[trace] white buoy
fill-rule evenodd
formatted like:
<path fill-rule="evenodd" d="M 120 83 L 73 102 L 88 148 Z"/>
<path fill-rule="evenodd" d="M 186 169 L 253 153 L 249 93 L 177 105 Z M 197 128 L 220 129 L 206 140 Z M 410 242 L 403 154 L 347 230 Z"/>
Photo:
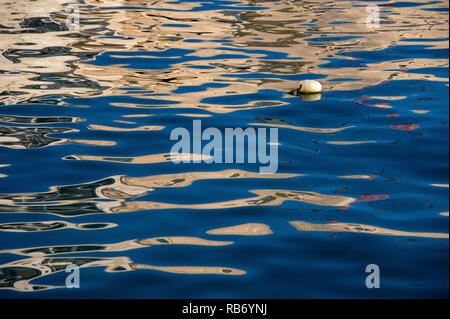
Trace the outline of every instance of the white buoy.
<path fill-rule="evenodd" d="M 321 93 L 322 91 L 322 86 L 320 82 L 313 80 L 304 80 L 299 83 L 299 85 L 298 92 L 301 94 L 314 94 Z"/>

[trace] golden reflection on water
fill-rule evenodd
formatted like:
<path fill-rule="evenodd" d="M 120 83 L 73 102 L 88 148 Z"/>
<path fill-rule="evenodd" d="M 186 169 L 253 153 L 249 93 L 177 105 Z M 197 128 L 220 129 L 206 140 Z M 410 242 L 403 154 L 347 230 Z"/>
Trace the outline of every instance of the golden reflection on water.
<path fill-rule="evenodd" d="M 131 260 L 127 257 L 113 257 L 109 258 L 87 257 L 57 257 L 47 258 L 32 258 L 20 259 L 6 264 L 0 265 L 0 275 L 1 273 L 0 289 L 10 289 L 23 292 L 29 292 L 59 288 L 65 288 L 65 286 L 35 285 L 29 282 L 35 279 L 47 276 L 56 273 L 65 271 L 70 266 L 75 266 L 80 268 L 97 267 L 101 266 L 106 267 L 105 272 L 113 272 L 131 270 Z"/>
<path fill-rule="evenodd" d="M 267 123 L 248 123 L 250 124 L 248 125 L 273 127 L 290 129 L 294 130 L 310 132 L 315 133 L 335 133 L 346 129 L 356 127 L 354 126 L 348 126 L 340 128 L 318 128 L 302 127 L 298 126 L 281 124 Z"/>
<path fill-rule="evenodd" d="M 70 266 L 75 266 L 79 268 L 101 267 L 105 267 L 105 271 L 109 273 L 137 270 L 153 270 L 171 273 L 186 274 L 243 275 L 247 273 L 243 270 L 225 267 L 195 266 L 159 266 L 140 264 L 135 264 L 127 257 L 110 257 L 106 258 L 94 257 L 34 257 L 14 261 L 6 264 L 0 265 L 0 289 L 10 289 L 23 292 L 28 292 L 60 288 L 66 288 L 65 286 L 33 285 L 30 281 L 56 273 L 65 271 Z"/>
<path fill-rule="evenodd" d="M 117 132 L 123 132 L 144 131 L 154 131 L 163 130 L 165 126 L 148 126 L 150 125 L 131 128 L 124 128 L 107 126 L 101 125 L 91 124 L 90 126 L 89 124 L 89 129 L 94 130 L 110 131 Z"/>
<path fill-rule="evenodd" d="M 86 120 L 81 118 L 75 117 L 62 117 L 58 116 L 50 117 L 34 117 L 24 116 L 4 115 L 0 115 L 0 122 L 12 123 L 32 125 L 34 124 L 38 125 L 39 124 L 62 123 L 71 123 L 82 122 Z"/>
<path fill-rule="evenodd" d="M 13 249 L 0 251 L 0 253 L 6 253 L 34 257 L 39 257 L 63 254 L 94 252 L 117 252 L 149 247 L 156 245 L 187 245 L 210 246 L 224 246 L 233 244 L 233 241 L 222 241 L 208 240 L 196 237 L 158 237 L 156 238 L 150 238 L 139 240 L 132 240 L 111 244 L 90 244 L 76 245 L 54 246 L 35 247 L 23 249 Z"/>
<path fill-rule="evenodd" d="M 345 52 L 382 50 L 400 44 L 402 39 L 434 39 L 426 43 L 435 48 L 446 48 L 446 41 L 438 41 L 448 36 L 447 12 L 418 11 L 418 7 L 382 7 L 380 29 L 366 28 L 366 12 L 364 7 L 354 6 L 350 1 L 313 1 L 245 1 L 235 6 L 235 10 L 191 11 L 198 4 L 189 2 L 177 3 L 170 1 L 107 1 L 87 0 L 79 3 L 81 18 L 80 29 L 70 30 L 65 27 L 66 5 L 78 1 L 52 0 L 42 3 L 29 0 L 20 0 L 12 2 L 0 2 L 0 9 L 3 13 L 0 19 L 0 48 L 4 53 L 0 58 L 0 86 L 8 93 L 0 97 L 2 104 L 25 103 L 56 95 L 76 97 L 122 95 L 122 88 L 138 88 L 142 90 L 127 90 L 127 95 L 145 98 L 147 93 L 169 94 L 171 103 L 165 107 L 174 107 L 174 103 L 182 103 L 185 108 L 202 108 L 216 113 L 281 104 L 278 100 L 268 104 L 255 102 L 234 106 L 218 105 L 202 102 L 204 97 L 225 96 L 256 93 L 263 89 L 289 91 L 297 86 L 295 81 L 281 79 L 273 75 L 320 73 L 325 76 L 324 91 L 356 89 L 378 84 L 388 79 L 420 79 L 447 81 L 430 75 L 403 72 L 408 69 L 448 66 L 448 59 L 409 59 L 398 61 L 387 61 L 362 65 L 355 73 L 355 67 L 323 68 L 331 56 L 352 60 Z M 101 66 L 84 63 L 104 51 L 127 52 L 161 51 L 180 47 L 193 53 L 187 54 L 200 59 L 172 64 L 168 70 L 129 69 L 126 55 L 116 55 L 117 64 Z M 208 87 L 206 92 L 175 92 L 179 87 L 202 85 L 206 83 L 223 83 L 226 87 Z M 264 78 L 239 78 L 245 73 L 264 73 Z M 282 58 L 269 57 L 262 50 L 283 54 Z M 241 6 L 261 6 L 263 10 L 241 10 Z M 223 54 L 243 55 L 242 57 L 214 59 Z M 432 2 L 428 4 L 421 3 L 420 8 L 434 8 L 440 6 Z M 106 9 L 106 7 L 137 7 L 131 10 Z M 347 77 L 358 81 L 341 81 Z M 126 103 L 119 106 L 136 107 Z M 229 42 L 217 43 L 216 39 Z M 176 27 L 177 22 L 185 26 Z M 62 103 L 54 99 L 52 103 Z"/>
<path fill-rule="evenodd" d="M 78 130 L 69 128 L 47 127 L 28 127 L 6 126 L 0 125 L 0 146 L 15 149 L 20 149 L 39 148 L 49 146 L 59 145 L 70 142 L 69 139 L 49 137 L 48 134 L 55 134 L 79 132 Z"/>
<path fill-rule="evenodd" d="M 113 146 L 117 143 L 113 141 L 95 140 L 70 139 L 50 137 L 49 134 L 72 133 L 80 132 L 76 129 L 60 127 L 30 127 L 8 126 L 0 125 L 0 146 L 16 149 L 27 149 L 66 144 L 67 143 L 74 143 L 99 146 Z M 20 116 L 0 115 L 0 122 L 34 125 L 43 124 L 82 122 L 86 120 L 75 117 L 34 117 Z M 129 131 L 162 129 L 164 127 L 145 127 L 129 129 Z M 113 128 L 92 125 L 91 129 L 105 129 L 113 130 Z M 115 131 L 120 131 L 118 127 Z M 123 131 L 128 131 L 125 129 L 120 129 Z"/>
<path fill-rule="evenodd" d="M 368 175 L 364 175 L 362 174 L 360 175 L 352 175 L 338 176 L 338 178 L 355 179 L 369 179 L 373 176 Z"/>
<path fill-rule="evenodd" d="M 76 224 L 64 221 L 43 221 L 41 222 L 26 222 L 4 223 L 0 224 L 0 231 L 9 232 L 34 232 L 51 231 L 65 229 L 69 228 L 73 229 L 84 230 L 93 230 L 104 229 L 116 227 L 119 225 L 112 223 L 103 223 L 99 222 L 95 223 L 78 223 Z"/>
<path fill-rule="evenodd" d="M 217 267 L 193 266 L 157 266 L 138 264 L 131 264 L 132 269 L 144 269 L 155 270 L 172 273 L 179 274 L 204 274 L 227 275 L 242 275 L 246 274 L 246 271 L 238 269 L 231 268 Z"/>
<path fill-rule="evenodd" d="M 208 155 L 206 155 L 183 153 L 171 154 L 173 153 L 164 153 L 160 154 L 155 154 L 139 156 L 129 157 L 122 157 L 102 156 L 80 155 L 70 155 L 65 157 L 64 159 L 73 160 L 84 160 L 93 161 L 110 162 L 132 164 L 145 164 L 160 163 L 176 161 L 190 161 L 190 162 L 199 160 L 203 161 L 212 158 Z"/>
<path fill-rule="evenodd" d="M 283 101 L 243 101 L 237 105 L 221 105 L 204 101 L 205 97 L 231 97 L 239 101 L 239 95 L 255 94 L 263 90 L 276 90 L 287 93 L 297 87 L 297 81 L 283 78 L 292 75 L 320 75 L 325 91 L 355 90 L 392 80 L 413 79 L 418 80 L 449 81 L 432 75 L 405 72 L 410 69 L 448 67 L 448 60 L 416 58 L 361 64 L 359 68 L 354 68 L 359 59 L 349 56 L 349 52 L 383 50 L 402 44 L 423 44 L 423 42 L 400 42 L 406 39 L 429 39 L 426 44 L 433 48 L 447 48 L 448 42 L 438 40 L 448 37 L 448 17 L 446 12 L 417 11 L 423 8 L 436 8 L 448 2 L 422 4 L 418 7 L 389 7 L 382 11 L 382 26 L 374 31 L 366 28 L 366 11 L 349 1 L 282 1 L 278 2 L 250 0 L 234 5 L 233 10 L 191 11 L 196 3 L 188 2 L 129 0 L 52 0 L 44 1 L 19 0 L 0 2 L 0 105 L 44 103 L 64 105 L 63 97 L 96 97 L 125 95 L 142 99 L 134 103 L 110 103 L 115 107 L 143 109 L 142 114 L 126 114 L 123 118 L 153 117 L 145 112 L 153 108 L 191 108 L 195 111 L 175 114 L 184 117 L 212 117 L 216 113 L 284 105 Z M 295 178 L 302 174 L 282 174 L 264 175 L 238 170 L 227 170 L 215 172 L 192 172 L 141 177 L 118 175 L 77 185 L 54 186 L 47 192 L 0 194 L 0 213 L 38 213 L 69 217 L 91 214 L 115 213 L 170 209 L 197 209 L 214 210 L 261 206 L 278 206 L 289 200 L 315 205 L 344 208 L 359 201 L 385 199 L 363 195 L 359 198 L 308 191 L 267 189 L 249 190 L 251 197 L 218 202 L 193 204 L 165 203 L 133 200 L 158 188 L 186 187 L 199 180 L 252 178 Z M 203 274 L 244 275 L 244 270 L 223 267 L 189 266 L 162 266 L 135 264 L 127 257 L 47 257 L 56 254 L 111 251 L 115 252 L 166 244 L 213 246 L 232 245 L 231 241 L 208 240 L 196 237 L 169 237 L 125 241 L 117 243 L 35 247 L 0 251 L 30 257 L 0 265 L 0 289 L 31 291 L 60 287 L 30 284 L 31 280 L 63 271 L 71 264 L 82 268 L 104 266 L 107 272 L 139 270 L 154 270 L 180 274 Z M 116 145 L 116 141 L 57 138 L 48 135 L 79 132 L 73 128 L 33 126 L 84 122 L 84 118 L 63 116 L 34 116 L 0 115 L 0 137 L 0 146 L 15 149 L 30 149 L 70 143 L 107 147 Z M 433 238 L 448 238 L 448 234 L 409 232 L 353 223 L 316 224 L 292 220 L 290 224 L 300 231 L 352 232 L 356 233 Z M 89 230 L 117 227 L 112 223 L 74 223 L 53 221 L 2 223 L 0 232 L 39 232 L 66 229 Z M 160 70 L 131 67 L 130 60 L 138 58 L 147 59 L 146 51 L 159 52 L 179 48 L 192 51 L 186 54 L 192 61 L 174 58 L 170 66 Z M 174 159 L 169 153 L 138 156 L 69 155 L 64 159 L 136 164 L 163 163 Z M 208 230 L 208 235 L 268 235 L 274 233 L 267 224 L 247 223 Z M 165 126 L 155 125 L 138 126 L 133 121 L 114 121 L 131 126 L 126 128 L 89 123 L 88 129 L 115 133 L 162 130 Z M 329 134 L 356 127 L 312 128 L 289 123 L 264 121 L 248 125 L 281 128 L 307 132 Z M 65 25 L 67 3 L 79 3 L 81 16 L 80 29 L 69 30 Z M 353 102 L 363 107 L 393 108 L 387 101 L 370 105 L 370 100 L 401 100 L 406 96 L 363 96 Z M 103 66 L 85 63 L 106 52 L 115 52 L 110 57 L 115 63 Z M 188 86 L 202 86 L 207 83 L 223 84 L 219 86 L 207 86 L 204 91 L 185 92 L 178 89 Z M 374 140 L 351 141 L 336 140 L 327 142 L 338 146 L 378 142 Z M 332 56 L 354 64 L 348 67 L 333 68 Z M 378 175 L 339 175 L 343 178 L 370 180 Z M 163 96 L 168 103 L 151 105 L 151 97 L 156 94 Z M 181 154 L 177 159 L 206 159 L 199 154 Z M 411 109 L 412 116 L 425 114 L 431 110 Z M 261 6 L 264 10 L 244 10 L 242 6 Z M 140 7 L 130 10 L 107 9 L 107 7 Z M 300 97 L 305 101 L 322 98 L 317 95 Z M 448 188 L 448 184 L 429 184 L 434 187 Z M 249 78 L 246 74 L 263 74 Z M 173 25 L 178 23 L 186 25 L 182 28 Z"/>
<path fill-rule="evenodd" d="M 314 193 L 290 191 L 283 193 L 285 191 L 268 190 L 250 191 L 260 196 L 245 199 L 205 204 L 187 205 L 141 201 L 124 201 L 130 199 L 147 194 L 157 188 L 186 187 L 199 180 L 225 179 L 245 179 L 252 178 L 275 179 L 289 178 L 301 176 L 300 174 L 262 174 L 233 169 L 223 171 L 209 172 L 193 172 L 142 177 L 113 176 L 97 181 L 77 185 L 59 186 L 52 186 L 49 192 L 37 193 L 7 194 L 0 194 L 0 212 L 35 213 L 46 213 L 66 217 L 72 217 L 88 214 L 128 212 L 155 209 L 171 209 L 175 208 L 196 209 L 206 209 L 240 207 L 259 205 L 277 205 L 283 202 L 285 198 L 319 204 L 331 203 L 331 206 L 347 206 L 350 202 L 347 197 L 335 196 L 327 196 Z"/>
<path fill-rule="evenodd" d="M 0 168 L 6 167 L 10 166 L 10 164 L 0 164 Z M 0 178 L 3 178 L 9 176 L 5 174 L 0 174 Z"/>
<path fill-rule="evenodd" d="M 377 143 L 377 141 L 327 141 L 328 144 L 339 145 L 355 145 L 360 144 L 373 143 Z"/>
<path fill-rule="evenodd" d="M 69 139 L 68 142 L 76 143 L 80 144 L 98 146 L 115 146 L 117 143 L 115 141 L 97 140 L 85 140 L 73 139 Z"/>
<path fill-rule="evenodd" d="M 125 201 L 144 194 L 157 188 L 186 187 L 197 181 L 205 179 L 285 178 L 290 178 L 302 176 L 297 174 L 279 174 L 267 175 L 232 169 L 216 172 L 193 172 L 142 177 L 113 176 L 94 182 L 77 185 L 51 187 L 50 191 L 45 193 L 8 194 L 0 195 L 0 212 L 36 212 L 69 217 L 95 213 L 117 213 L 156 209 L 182 208 L 187 209 L 218 209 L 262 205 L 280 205 L 288 199 L 316 205 L 344 207 L 358 201 L 383 199 L 378 196 L 363 196 L 359 199 L 345 196 L 327 195 L 309 191 L 273 190 L 257 190 L 249 191 L 259 196 L 249 198 L 205 204 L 187 205 L 138 201 Z M 228 246 L 234 242 L 213 240 L 196 237 L 165 236 L 143 239 L 137 239 L 107 244 L 58 245 L 2 250 L 0 253 L 31 257 L 0 265 L 0 289 L 10 289 L 25 292 L 63 287 L 31 284 L 31 280 L 63 271 L 71 264 L 81 268 L 94 267 L 106 267 L 105 272 L 114 272 L 138 270 L 154 270 L 177 274 L 244 275 L 246 271 L 234 268 L 203 266 L 164 266 L 135 264 L 127 257 L 49 257 L 54 255 L 80 253 L 120 252 L 160 245 Z M 313 224 L 301 221 L 291 221 L 291 225 L 300 231 L 354 232 L 360 233 L 399 236 L 436 238 L 448 238 L 448 234 L 409 232 L 351 223 Z M 47 222 L 0 223 L 0 231 L 15 232 L 32 232 L 49 231 L 67 228 L 83 230 L 102 229 L 118 226 L 110 223 L 95 223 L 75 224 L 63 221 L 47 221 Z M 248 223 L 214 229 L 207 231 L 208 235 L 237 235 L 246 236 L 269 235 L 274 233 L 267 224 Z M 350 175 L 345 177 L 366 179 L 372 176 L 358 175 Z M 110 202 L 96 202 L 96 199 L 110 199 Z"/>
<path fill-rule="evenodd" d="M 337 232 L 342 232 L 363 233 L 380 235 L 401 236 L 417 237 L 434 238 L 449 238 L 449 234 L 439 233 L 411 232 L 394 230 L 368 225 L 359 224 L 351 223 L 344 223 L 340 222 L 325 224 L 316 224 L 300 221 L 291 221 L 290 224 L 295 227 L 299 231 L 314 231 Z"/>
<path fill-rule="evenodd" d="M 273 232 L 268 225 L 260 223 L 248 223 L 246 224 L 237 225 L 233 226 L 225 227 L 214 229 L 207 231 L 208 234 L 215 235 L 233 235 L 252 236 L 256 236 L 273 234 Z"/>

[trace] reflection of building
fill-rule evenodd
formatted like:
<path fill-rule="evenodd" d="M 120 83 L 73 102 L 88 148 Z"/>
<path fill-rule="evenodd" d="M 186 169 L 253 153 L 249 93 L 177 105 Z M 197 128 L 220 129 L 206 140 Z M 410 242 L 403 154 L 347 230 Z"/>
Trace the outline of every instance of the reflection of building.
<path fill-rule="evenodd" d="M 324 224 L 319 224 L 311 223 L 300 221 L 291 221 L 290 224 L 295 227 L 299 231 L 303 231 L 310 232 L 314 231 L 323 232 L 343 232 L 360 233 L 380 235 L 399 236 L 417 237 L 434 238 L 449 238 L 449 234 L 441 233 L 412 232 L 389 229 L 368 225 L 359 224 L 353 223 L 345 223 L 339 222 Z"/>
<path fill-rule="evenodd" d="M 96 258 L 98 257 L 54 257 L 52 258 L 28 258 L 15 261 L 6 264 L 0 265 L 0 289 L 11 289 L 23 292 L 28 292 L 58 288 L 64 288 L 64 286 L 35 285 L 30 283 L 31 280 L 38 278 L 43 277 L 59 272 L 65 271 L 68 266 L 75 266 L 79 268 L 96 267 L 101 266 L 106 267 L 106 271 L 111 272 L 118 271 L 131 270 L 131 261 L 126 257 Z"/>
<path fill-rule="evenodd" d="M 65 0 L 38 1 L 21 0 L 12 2 L 0 1 L 0 9 L 3 13 L 0 17 L 0 49 L 3 53 L 0 57 L 0 69 L 4 72 L 0 76 L 0 86 L 4 92 L 0 98 L 0 102 L 4 104 L 14 104 L 47 95 L 62 94 L 75 90 L 80 93 L 86 94 L 90 91 L 89 87 L 83 88 L 81 84 L 75 89 L 77 79 L 71 75 L 70 62 L 79 59 L 75 54 L 71 53 L 72 49 L 70 45 L 74 40 L 66 35 L 70 33 L 62 22 L 54 19 L 55 13 L 64 12 L 63 5 L 73 1 Z M 54 80 L 48 79 L 61 78 Z"/>
<path fill-rule="evenodd" d="M 224 246 L 233 244 L 233 242 L 227 241 L 222 241 L 208 240 L 196 237 L 157 237 L 155 238 L 149 238 L 138 240 L 131 240 L 109 244 L 85 244 L 75 245 L 53 246 L 35 247 L 20 249 L 1 250 L 0 253 L 8 253 L 17 255 L 21 255 L 29 257 L 39 257 L 56 255 L 77 253 L 98 252 L 116 252 L 125 251 L 148 247 L 156 245 L 187 245 L 210 246 Z"/>
<path fill-rule="evenodd" d="M 38 148 L 52 145 L 56 145 L 69 142 L 67 139 L 55 138 L 46 135 L 50 134 L 66 133 L 73 132 L 77 132 L 78 130 L 67 128 L 39 127 L 35 128 L 27 127 L 3 126 L 0 125 L 0 146 L 17 149 L 21 149 Z"/>
<path fill-rule="evenodd" d="M 157 188 L 187 187 L 197 180 L 218 179 L 267 178 L 288 178 L 300 175 L 295 174 L 260 174 L 234 169 L 214 172 L 191 172 L 175 174 L 149 176 L 145 177 L 112 176 L 98 181 L 76 185 L 58 186 L 51 187 L 49 192 L 13 194 L 0 194 L 0 212 L 33 213 L 46 213 L 69 217 L 91 214 L 125 212 L 131 211 L 139 206 L 138 210 L 155 209 L 182 208 L 182 205 L 146 202 L 126 201 L 146 194 Z"/>
<path fill-rule="evenodd" d="M 91 257 L 60 257 L 42 258 L 36 257 L 23 259 L 0 265 L 0 289 L 10 289 L 23 292 L 28 292 L 59 288 L 65 288 L 65 286 L 54 286 L 35 284 L 30 283 L 30 281 L 56 273 L 65 271 L 70 266 L 71 268 L 76 267 L 80 269 L 94 267 L 106 267 L 105 272 L 119 272 L 135 270 L 153 270 L 181 274 L 205 274 L 228 275 L 242 275 L 246 273 L 245 271 L 238 269 L 226 267 L 186 266 L 157 266 L 142 264 L 135 264 L 127 257 L 111 257 L 107 258 Z"/>
<path fill-rule="evenodd" d="M 291 174 L 273 174 L 267 175 L 234 170 L 228 170 L 219 172 L 197 172 L 136 178 L 132 178 L 124 176 L 115 176 L 91 183 L 76 185 L 52 187 L 52 191 L 46 193 L 22 194 L 5 194 L 0 197 L 1 203 L 0 212 L 14 212 L 23 213 L 27 212 L 48 213 L 67 217 L 101 213 L 119 213 L 161 209 L 225 209 L 250 206 L 268 206 L 281 205 L 285 200 L 298 201 L 310 204 L 324 206 L 346 207 L 357 200 L 352 197 L 333 195 L 325 195 L 310 191 L 276 190 L 269 189 L 263 190 L 251 190 L 256 196 L 242 199 L 201 204 L 183 204 L 128 200 L 145 194 L 155 188 L 162 187 L 181 187 L 190 185 L 193 181 L 203 179 L 232 178 L 283 178 L 296 176 Z M 109 202 L 101 199 L 111 199 Z"/>
<path fill-rule="evenodd" d="M 388 79 L 414 79 L 425 78 L 423 74 L 403 72 L 407 69 L 449 65 L 446 59 L 403 59 L 374 63 L 363 62 L 359 65 L 358 58 L 346 55 L 355 51 L 373 51 L 387 49 L 397 45 L 415 44 L 424 42 L 399 42 L 406 39 L 436 39 L 425 44 L 445 48 L 448 29 L 446 12 L 421 10 L 441 6 L 434 3 L 399 7 L 381 3 L 381 27 L 375 30 L 365 28 L 366 12 L 364 6 L 356 6 L 351 1 L 317 1 L 313 2 L 295 1 L 270 2 L 253 0 L 225 6 L 221 11 L 202 8 L 198 2 L 184 2 L 175 4 L 171 1 L 148 2 L 143 0 L 126 1 L 121 0 L 105 1 L 88 0 L 80 4 L 81 30 L 68 30 L 65 26 L 65 0 L 46 1 L 46 5 L 27 0 L 0 3 L 0 8 L 4 13 L 0 19 L 0 49 L 4 52 L 0 59 L 0 69 L 7 72 L 0 75 L 0 83 L 5 92 L 0 98 L 0 103 L 11 104 L 26 101 L 43 101 L 56 103 L 54 95 L 77 96 L 119 95 L 124 93 L 123 88 L 138 88 L 143 90 L 127 90 L 127 94 L 145 98 L 147 94 L 167 94 L 167 107 L 176 107 L 179 102 L 184 107 L 202 108 L 219 113 L 268 105 L 280 105 L 279 100 L 266 104 L 254 101 L 237 105 L 226 105 L 204 101 L 204 97 L 218 97 L 256 93 L 264 89 L 287 91 L 296 86 L 293 75 L 320 74 L 326 77 L 325 90 L 355 89 L 376 84 Z M 184 49 L 184 56 L 176 58 L 168 67 L 147 69 L 133 63 L 141 51 L 142 62 L 151 61 L 148 52 L 161 52 L 174 49 Z M 104 65 L 82 63 L 105 51 L 121 53 L 109 56 L 109 62 Z M 130 10 L 104 9 L 105 7 L 126 7 L 141 8 Z M 16 18 L 24 19 L 20 26 Z M 359 81 L 344 81 L 349 78 Z"/>
<path fill-rule="evenodd" d="M 111 207 L 110 210 L 115 213 L 130 212 L 157 209 L 227 209 L 240 207 L 257 206 L 277 206 L 286 201 L 296 201 L 316 205 L 325 206 L 346 207 L 357 200 L 351 197 L 334 195 L 326 195 L 308 191 L 277 190 L 275 189 L 265 189 L 263 190 L 250 190 L 250 192 L 256 194 L 257 196 L 242 199 L 219 202 L 200 204 L 192 204 L 188 205 L 143 201 L 127 201 L 121 202 L 121 207 Z"/>
<path fill-rule="evenodd" d="M 34 232 L 51 231 L 64 229 L 69 228 L 81 230 L 94 230 L 112 228 L 117 226 L 118 224 L 97 222 L 98 223 L 80 223 L 76 224 L 64 221 L 43 221 L 39 222 L 20 222 L 4 223 L 0 224 L 0 231 L 9 232 Z"/>
<path fill-rule="evenodd" d="M 281 96 L 295 87 L 297 81 L 306 77 L 320 77 L 326 91 L 355 90 L 390 80 L 409 79 L 448 80 L 431 75 L 407 72 L 413 70 L 448 66 L 447 59 L 429 58 L 431 50 L 448 48 L 448 18 L 446 12 L 422 10 L 449 4 L 412 0 L 400 7 L 382 2 L 382 26 L 374 31 L 365 28 L 365 8 L 349 1 L 268 1 L 258 0 L 226 1 L 220 10 L 212 10 L 202 6 L 202 2 L 164 0 L 151 2 L 144 0 L 53 0 L 47 1 L 18 0 L 0 2 L 0 105 L 36 103 L 61 104 L 64 97 L 85 98 L 105 97 L 105 106 L 110 102 L 109 96 L 130 95 L 129 103 L 109 103 L 113 107 L 152 108 L 190 108 L 220 113 L 271 106 L 282 106 Z M 97 214 L 161 210 L 181 212 L 238 210 L 247 211 L 260 207 L 272 206 L 281 209 L 342 210 L 361 201 L 387 199 L 384 195 L 364 195 L 358 199 L 320 185 L 310 189 L 294 182 L 289 186 L 262 183 L 260 178 L 289 178 L 299 175 L 289 174 L 262 175 L 238 170 L 195 172 L 137 177 L 117 175 L 76 185 L 57 185 L 44 192 L 0 194 L 0 212 L 15 214 L 15 218 L 30 218 L 29 213 L 69 217 Z M 127 257 L 52 257 L 65 253 L 113 253 L 156 245 L 173 244 L 219 246 L 230 242 L 208 241 L 195 237 L 158 237 L 139 240 L 111 239 L 113 243 L 66 245 L 71 237 L 69 229 L 63 242 L 35 244 L 48 246 L 4 250 L 28 257 L 0 266 L 0 289 L 32 291 L 54 287 L 29 283 L 33 279 L 65 271 L 68 266 L 89 267 L 104 267 L 110 272 L 144 269 L 186 274 L 245 274 L 242 270 L 218 267 L 164 267 L 132 263 Z M 55 133 L 75 132 L 70 124 L 82 121 L 79 117 L 58 116 L 40 117 L 30 115 L 0 115 L 0 147 L 11 155 L 19 150 L 72 143 L 113 146 L 116 141 L 91 141 L 51 136 Z M 112 152 L 99 153 L 80 150 L 80 154 L 64 158 L 96 161 L 98 166 L 105 162 L 134 164 L 164 163 L 170 160 L 166 153 L 148 155 L 137 140 L 135 150 L 124 143 Z M 355 223 L 312 224 L 300 221 L 291 223 L 300 231 L 322 231 L 448 238 L 448 234 L 408 232 Z M 64 221 L 0 223 L 0 232 L 38 232 L 73 228 L 81 230 L 102 229 L 118 226 L 109 222 L 77 224 Z M 293 116 L 292 123 L 247 112 L 242 123 L 262 121 L 250 124 L 309 132 L 329 134 L 352 128 L 352 124 L 322 128 L 302 127 Z M 191 192 L 206 189 L 221 179 L 227 181 L 241 178 L 255 179 L 231 190 L 242 195 L 229 199 L 225 193 L 186 205 Z M 268 225 L 245 224 L 211 230 L 210 234 L 254 235 L 272 233 Z M 66 3 L 80 2 L 81 28 L 69 30 L 65 24 Z M 89 128 L 111 132 L 144 130 L 151 126 L 121 129 L 95 123 L 99 114 L 80 111 L 83 117 L 94 114 L 86 124 Z M 35 175 L 33 161 L 29 161 L 31 175 L 10 180 L 14 182 L 44 178 L 37 184 L 42 185 L 49 174 L 59 174 L 58 168 Z M 425 53 L 419 58 L 404 57 L 398 45 L 429 45 L 417 48 Z M 163 201 L 153 189 L 168 188 L 167 195 L 187 195 Z M 370 139 L 362 141 L 333 140 L 327 143 L 343 145 L 378 141 Z M 376 106 L 370 97 L 355 97 L 357 105 Z M 28 164 L 26 154 L 62 155 L 58 153 L 25 151 L 19 162 Z M 206 188 L 181 189 L 201 180 L 205 180 Z M 351 171 L 346 178 L 373 179 L 373 175 L 356 175 Z M 47 161 L 45 167 L 58 163 L 59 157 Z M 127 139 L 112 135 L 119 143 Z M 114 9 L 114 7 L 133 7 L 139 9 Z M 394 54 L 384 54 L 389 50 L 399 50 Z M 123 174 L 125 170 L 103 175 Z M 117 220 L 119 216 L 101 216 Z M 381 58 L 367 58 L 371 53 Z M 117 232 L 104 232 L 113 237 Z"/>

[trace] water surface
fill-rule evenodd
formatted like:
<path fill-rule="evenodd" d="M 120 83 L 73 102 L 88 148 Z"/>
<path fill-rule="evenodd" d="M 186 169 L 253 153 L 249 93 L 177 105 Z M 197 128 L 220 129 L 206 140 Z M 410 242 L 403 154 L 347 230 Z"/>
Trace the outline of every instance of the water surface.
<path fill-rule="evenodd" d="M 448 1 L 199 1 L 79 0 L 80 28 L 66 27 L 67 5 L 78 1 L 59 0 L 41 1 L 0 1 L 0 258 L 0 298 L 84 297 L 147 298 L 393 298 L 448 297 Z M 168 138 L 175 127 L 191 128 L 194 119 L 201 119 L 203 127 L 279 128 L 279 166 L 276 174 L 259 175 L 259 164 L 172 163 L 167 155 L 174 142 Z M 324 86 L 324 93 L 315 101 L 288 94 L 303 79 L 318 79 Z M 381 289 L 367 289 L 365 269 L 370 263 L 380 266 Z M 80 289 L 65 289 L 66 269 L 72 265 L 81 267 Z M 368 4 L 377 4 L 380 9 L 380 27 L 372 29 L 366 26 Z"/>

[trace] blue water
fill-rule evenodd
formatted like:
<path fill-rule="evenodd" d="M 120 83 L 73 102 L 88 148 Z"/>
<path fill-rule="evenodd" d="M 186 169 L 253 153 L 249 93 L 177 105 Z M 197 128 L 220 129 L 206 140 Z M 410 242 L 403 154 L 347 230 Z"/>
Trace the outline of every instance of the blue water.
<path fill-rule="evenodd" d="M 41 8 L 26 0 L 10 3 L 0 3 L 0 51 L 0 298 L 440 298 L 448 296 L 449 243 L 448 202 L 448 77 L 448 1 L 380 2 L 380 28 L 370 29 L 366 24 L 368 1 L 160 1 L 148 5 L 148 0 L 80 2 L 80 27 L 65 28 L 65 1 L 47 1 Z M 261 176 L 258 163 L 173 163 L 164 157 L 174 144 L 169 135 L 174 128 L 192 129 L 193 120 L 201 120 L 202 128 L 278 128 L 278 174 Z M 304 79 L 320 80 L 325 91 L 312 100 L 289 93 Z M 212 234 L 207 231 L 250 223 L 266 226 L 261 234 Z M 368 289 L 365 284 L 368 264 L 377 264 L 380 270 L 380 288 Z M 70 264 L 80 267 L 80 287 L 69 289 L 64 286 Z M 309 226 L 302 231 L 293 226 L 296 221 Z"/>

